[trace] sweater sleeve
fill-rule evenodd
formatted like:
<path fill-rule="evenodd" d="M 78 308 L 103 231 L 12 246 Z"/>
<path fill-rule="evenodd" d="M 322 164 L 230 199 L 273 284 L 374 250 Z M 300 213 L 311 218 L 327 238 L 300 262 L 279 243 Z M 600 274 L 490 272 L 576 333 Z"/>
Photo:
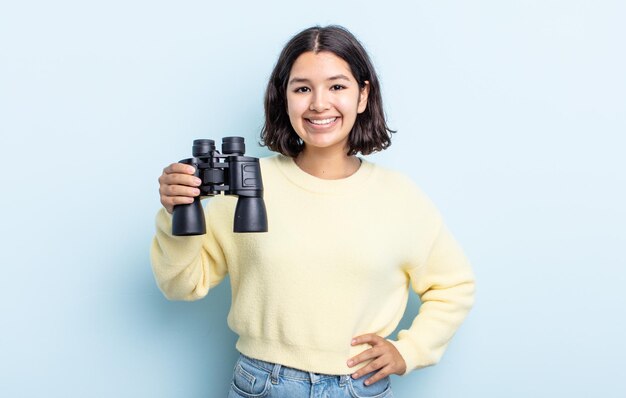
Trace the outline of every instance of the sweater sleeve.
<path fill-rule="evenodd" d="M 156 233 L 151 246 L 151 260 L 152 268 L 158 287 L 169 300 L 181 300 L 190 301 L 202 298 L 207 294 L 210 288 L 220 283 L 228 272 L 224 254 L 214 235 L 210 220 L 210 217 L 206 217 L 207 231 L 206 235 L 192 236 L 172 236 L 172 216 L 162 207 L 157 214 L 156 221 Z"/>
<path fill-rule="evenodd" d="M 425 261 L 421 264 L 407 271 L 410 278 L 410 282 L 413 289 L 419 296 L 422 302 L 420 309 L 410 328 L 399 332 L 397 341 L 391 341 L 396 347 L 406 362 L 407 367 L 406 374 L 413 370 L 436 364 L 442 356 L 449 342 L 473 305 L 475 285 L 474 276 L 469 263 L 462 250 L 444 224 L 441 224 Z"/>

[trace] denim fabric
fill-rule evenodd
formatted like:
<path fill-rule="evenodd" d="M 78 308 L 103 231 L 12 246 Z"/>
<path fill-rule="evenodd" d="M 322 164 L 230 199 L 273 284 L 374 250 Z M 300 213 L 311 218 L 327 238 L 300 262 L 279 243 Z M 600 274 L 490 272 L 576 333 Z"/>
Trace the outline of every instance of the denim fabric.
<path fill-rule="evenodd" d="M 367 387 L 362 383 L 376 372 L 373 372 L 354 381 L 349 375 L 330 375 L 307 372 L 280 365 L 254 359 L 241 355 L 235 365 L 231 387 L 228 398 L 262 398 L 266 397 L 275 398 L 339 398 L 343 397 L 358 398 L 393 398 L 389 377 L 383 379 Z"/>

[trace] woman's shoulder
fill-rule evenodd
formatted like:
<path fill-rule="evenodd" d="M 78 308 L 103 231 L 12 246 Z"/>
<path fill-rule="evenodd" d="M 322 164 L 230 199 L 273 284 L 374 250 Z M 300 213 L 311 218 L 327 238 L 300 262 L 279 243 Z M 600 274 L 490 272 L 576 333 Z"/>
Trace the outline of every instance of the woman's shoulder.
<path fill-rule="evenodd" d="M 423 191 L 418 182 L 405 171 L 399 170 L 386 165 L 370 162 L 374 170 L 375 180 L 375 184 L 379 186 L 388 193 L 407 205 L 414 204 L 416 208 L 423 210 L 436 212 L 436 207 L 428 195 Z"/>
<path fill-rule="evenodd" d="M 288 162 L 290 158 L 278 153 L 274 153 L 267 156 L 261 157 L 259 159 L 260 166 L 263 171 L 268 170 L 272 171 L 279 167 L 280 165 Z"/>
<path fill-rule="evenodd" d="M 399 170 L 383 164 L 370 162 L 371 161 L 363 160 L 370 163 L 375 172 L 375 177 L 382 182 L 384 182 L 387 188 L 401 191 L 405 191 L 408 193 L 424 195 L 423 192 L 416 181 L 405 171 Z"/>

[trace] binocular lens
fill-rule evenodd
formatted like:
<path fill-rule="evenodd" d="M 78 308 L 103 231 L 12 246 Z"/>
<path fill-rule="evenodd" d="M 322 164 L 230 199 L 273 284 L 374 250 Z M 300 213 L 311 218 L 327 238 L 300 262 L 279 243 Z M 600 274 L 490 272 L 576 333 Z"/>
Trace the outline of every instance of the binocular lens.
<path fill-rule="evenodd" d="M 226 155 L 235 155 L 242 156 L 245 152 L 245 145 L 243 137 L 224 137 L 222 141 L 222 153 Z"/>
<path fill-rule="evenodd" d="M 193 141 L 192 153 L 194 157 L 201 157 L 210 156 L 210 152 L 215 150 L 215 144 L 214 140 L 206 139 L 198 139 Z"/>
<path fill-rule="evenodd" d="M 201 235 L 206 233 L 206 226 L 202 204 L 197 196 L 192 204 L 175 206 L 172 221 L 172 231 L 173 235 L 178 236 Z"/>
<path fill-rule="evenodd" d="M 240 233 L 253 232 L 268 232 L 268 224 L 265 204 L 262 198 L 258 197 L 248 197 L 240 196 L 238 199 L 235 212 L 234 228 L 234 232 Z"/>

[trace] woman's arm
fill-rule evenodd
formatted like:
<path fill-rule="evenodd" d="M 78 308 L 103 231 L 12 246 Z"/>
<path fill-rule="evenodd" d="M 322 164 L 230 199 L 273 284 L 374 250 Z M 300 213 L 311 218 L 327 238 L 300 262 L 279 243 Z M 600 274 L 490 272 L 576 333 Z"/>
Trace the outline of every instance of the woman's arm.
<path fill-rule="evenodd" d="M 206 235 L 192 236 L 172 236 L 172 213 L 175 205 L 192 203 L 195 197 L 201 193 L 197 187 L 201 184 L 200 179 L 193 176 L 195 169 L 191 166 L 180 163 L 173 163 L 165 168 L 159 179 L 159 187 L 160 199 L 163 207 L 156 216 L 156 234 L 153 240 L 151 251 L 151 259 L 152 267 L 158 286 L 167 298 L 173 300 L 196 300 L 205 296 L 208 292 L 209 288 L 218 284 L 227 274 L 227 267 L 223 252 L 214 235 L 210 215 L 212 206 L 210 201 L 205 212 L 207 231 Z M 218 215 L 213 210 L 214 216 Z"/>
<path fill-rule="evenodd" d="M 191 236 L 175 236 L 171 234 L 172 222 L 172 216 L 165 209 L 161 209 L 157 215 L 156 224 L 157 230 L 151 248 L 151 260 L 153 272 L 158 285 L 166 297 L 171 300 L 185 300 L 190 301 L 202 298 L 207 294 L 210 288 L 220 283 L 228 272 L 224 255 L 214 236 L 209 216 L 207 216 L 207 235 Z"/>
<path fill-rule="evenodd" d="M 449 342 L 474 304 L 475 280 L 470 264 L 459 245 L 443 223 L 442 223 L 425 262 L 418 266 L 407 271 L 414 291 L 419 295 L 422 302 L 420 309 L 410 328 L 399 332 L 397 341 L 392 341 L 404 359 L 407 365 L 407 372 L 416 369 L 436 364 L 442 356 Z"/>

